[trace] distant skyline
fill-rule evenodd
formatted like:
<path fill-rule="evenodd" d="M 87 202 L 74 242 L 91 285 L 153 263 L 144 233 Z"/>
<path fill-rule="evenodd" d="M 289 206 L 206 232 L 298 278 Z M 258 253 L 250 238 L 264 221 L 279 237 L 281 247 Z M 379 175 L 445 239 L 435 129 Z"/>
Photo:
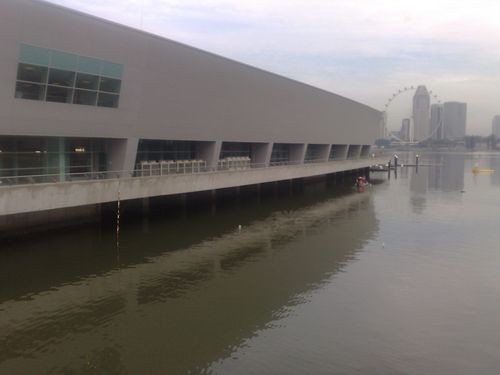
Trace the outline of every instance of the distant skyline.
<path fill-rule="evenodd" d="M 494 115 L 500 114 L 500 30 L 500 2 L 488 0 L 467 1 L 459 0 L 422 0 L 415 2 L 397 0 L 373 1 L 367 0 L 256 0 L 245 2 L 237 0 L 48 0 L 51 2 L 159 35 L 252 65 L 340 94 L 382 110 L 388 97 L 402 87 L 424 85 L 437 94 L 442 101 L 459 101 L 468 103 L 467 134 L 491 135 L 491 122 Z M 406 113 L 411 112 L 411 98 L 403 95 L 391 108 L 389 115 L 390 130 L 398 130 Z"/>

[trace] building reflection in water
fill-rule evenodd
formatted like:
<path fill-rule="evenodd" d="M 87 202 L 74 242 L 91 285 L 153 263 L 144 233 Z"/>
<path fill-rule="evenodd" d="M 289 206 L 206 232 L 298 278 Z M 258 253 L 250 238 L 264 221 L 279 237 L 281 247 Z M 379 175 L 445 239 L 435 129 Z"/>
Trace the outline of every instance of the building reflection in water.
<path fill-rule="evenodd" d="M 459 153 L 453 154 L 436 153 L 432 154 L 430 153 L 425 155 L 421 160 L 421 164 L 431 166 L 422 166 L 417 171 L 414 167 L 409 171 L 410 179 L 410 202 L 415 212 L 420 213 L 425 209 L 427 199 L 426 195 L 428 191 L 435 190 L 445 192 L 461 192 L 464 188 L 464 184 L 465 162 L 468 155 Z M 461 199 L 460 195 L 442 195 L 446 199 Z"/>
<path fill-rule="evenodd" d="M 10 373 L 17 372 L 32 373 L 43 367 L 50 372 L 125 371 L 133 373 L 161 371 L 168 373 L 199 372 L 209 364 L 228 355 L 245 340 L 275 320 L 288 314 L 291 307 L 304 301 L 307 294 L 319 287 L 355 258 L 364 243 L 373 237 L 378 229 L 371 195 L 352 193 L 303 207 L 268 211 L 264 218 L 245 218 L 236 213 L 220 216 L 221 224 L 212 224 L 213 217 L 191 222 L 187 220 L 172 230 L 167 226 L 150 222 L 147 235 L 138 231 L 125 235 L 122 258 L 130 258 L 125 268 L 102 267 L 97 274 L 80 274 L 78 280 L 67 282 L 69 275 L 45 284 L 43 289 L 33 294 L 8 293 L 1 299 L 0 310 L 5 318 L 0 324 L 2 351 L 0 355 L 0 372 Z M 84 245 L 101 251 L 105 259 L 113 254 L 95 238 Z M 51 255 L 71 251 L 70 238 L 65 237 L 66 243 L 52 249 Z M 246 223 L 240 233 L 237 229 L 235 219 Z M 202 236 L 196 233 L 204 226 L 213 229 L 215 225 L 219 231 L 201 230 Z M 169 252 L 151 251 L 159 248 L 177 248 Z M 43 272 L 38 272 L 33 281 L 44 279 Z M 81 248 L 71 254 L 76 257 L 86 249 Z"/>

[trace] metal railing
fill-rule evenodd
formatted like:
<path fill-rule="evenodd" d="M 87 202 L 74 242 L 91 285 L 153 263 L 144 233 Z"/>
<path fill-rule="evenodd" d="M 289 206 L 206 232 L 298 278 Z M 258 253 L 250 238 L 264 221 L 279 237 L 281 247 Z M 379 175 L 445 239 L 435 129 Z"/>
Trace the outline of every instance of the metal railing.
<path fill-rule="evenodd" d="M 81 181 L 104 180 L 130 178 L 144 178 L 186 175 L 191 175 L 205 173 L 225 173 L 251 171 L 257 169 L 261 169 L 302 165 L 306 167 L 313 167 L 319 164 L 324 164 L 350 162 L 357 160 L 367 160 L 383 156 L 380 154 L 370 154 L 369 156 L 361 157 L 357 159 L 340 159 L 326 160 L 322 159 L 303 161 L 272 161 L 268 164 L 264 163 L 253 163 L 247 158 L 244 160 L 219 161 L 216 167 L 208 167 L 205 161 L 198 160 L 170 161 L 151 162 L 139 164 L 137 168 L 133 170 L 115 171 L 106 171 L 67 173 L 38 174 L 15 176 L 13 175 L 0 177 L 0 186 L 27 185 L 50 183 L 59 183 Z M 145 169 L 146 164 L 148 169 Z"/>

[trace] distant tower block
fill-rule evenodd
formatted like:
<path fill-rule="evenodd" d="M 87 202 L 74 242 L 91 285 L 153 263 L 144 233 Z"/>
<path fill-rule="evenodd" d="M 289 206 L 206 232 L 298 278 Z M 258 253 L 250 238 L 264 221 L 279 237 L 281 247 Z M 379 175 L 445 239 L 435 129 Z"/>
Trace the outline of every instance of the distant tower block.
<path fill-rule="evenodd" d="M 409 118 L 406 118 L 402 120 L 402 123 L 400 133 L 400 138 L 404 141 L 410 141 L 410 131 L 411 127 L 410 126 L 411 122 Z"/>
<path fill-rule="evenodd" d="M 429 119 L 430 105 L 430 96 L 428 91 L 426 87 L 421 85 L 417 89 L 413 98 L 413 116 L 414 124 L 413 137 L 413 141 L 421 141 L 425 140 L 429 137 L 430 133 Z"/>
<path fill-rule="evenodd" d="M 443 138 L 448 140 L 455 141 L 461 140 L 465 137 L 466 131 L 467 111 L 467 107 L 466 103 L 456 102 L 445 102 L 443 105 Z"/>
<path fill-rule="evenodd" d="M 439 140 L 443 139 L 443 105 L 441 104 L 431 104 L 430 125 L 430 135 L 433 140 Z"/>

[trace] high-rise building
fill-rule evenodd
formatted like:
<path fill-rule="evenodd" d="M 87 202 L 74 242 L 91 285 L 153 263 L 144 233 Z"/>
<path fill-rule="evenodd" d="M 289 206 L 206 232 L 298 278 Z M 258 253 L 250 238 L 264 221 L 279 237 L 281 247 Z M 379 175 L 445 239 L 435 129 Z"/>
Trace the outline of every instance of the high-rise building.
<path fill-rule="evenodd" d="M 430 100 L 430 96 L 428 91 L 425 86 L 421 85 L 417 89 L 413 98 L 413 118 L 414 122 L 413 139 L 415 141 L 422 141 L 426 140 L 429 136 L 429 120 Z"/>
<path fill-rule="evenodd" d="M 443 138 L 449 140 L 461 140 L 465 137 L 466 131 L 466 121 L 467 107 L 466 103 L 454 102 L 445 102 L 443 106 Z"/>
<path fill-rule="evenodd" d="M 495 137 L 500 138 L 500 115 L 497 115 L 493 117 L 492 124 L 492 133 Z"/>
<path fill-rule="evenodd" d="M 443 138 L 443 129 L 442 125 L 443 119 L 443 105 L 439 104 L 432 104 L 430 111 L 430 133 L 431 139 L 435 140 L 439 140 Z"/>
<path fill-rule="evenodd" d="M 408 118 L 404 119 L 403 118 L 400 132 L 400 138 L 404 141 L 410 141 L 410 119 Z"/>

